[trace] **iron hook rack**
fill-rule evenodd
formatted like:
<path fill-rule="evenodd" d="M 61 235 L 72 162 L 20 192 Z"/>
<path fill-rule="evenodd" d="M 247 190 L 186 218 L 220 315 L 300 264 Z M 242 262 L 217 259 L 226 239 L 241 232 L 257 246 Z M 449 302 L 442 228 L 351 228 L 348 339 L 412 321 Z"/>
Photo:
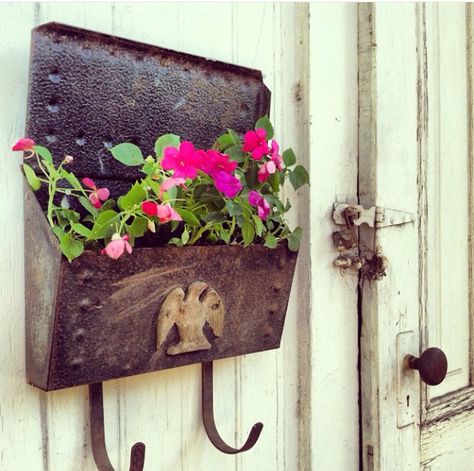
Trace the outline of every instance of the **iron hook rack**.
<path fill-rule="evenodd" d="M 95 462 L 99 471 L 115 471 L 109 459 L 105 443 L 104 415 L 103 402 L 103 392 L 102 383 L 89 384 L 90 428 L 92 449 Z M 130 466 L 129 471 L 143 471 L 145 455 L 145 446 L 142 442 L 138 442 L 133 445 L 131 452 Z"/>
<path fill-rule="evenodd" d="M 228 454 L 237 454 L 249 450 L 255 445 L 259 438 L 263 428 L 263 425 L 260 421 L 253 426 L 247 439 L 243 446 L 237 449 L 227 445 L 221 437 L 217 429 L 214 418 L 213 395 L 213 362 L 202 362 L 202 415 L 205 429 L 208 437 L 214 446 L 222 452 Z"/>

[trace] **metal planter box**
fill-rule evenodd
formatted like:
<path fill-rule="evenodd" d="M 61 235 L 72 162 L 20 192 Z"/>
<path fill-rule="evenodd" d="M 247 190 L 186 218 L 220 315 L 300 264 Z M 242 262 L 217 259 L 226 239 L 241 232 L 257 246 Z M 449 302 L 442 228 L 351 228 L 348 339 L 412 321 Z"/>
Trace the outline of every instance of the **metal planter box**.
<path fill-rule="evenodd" d="M 34 194 L 26 187 L 25 195 L 26 303 L 26 369 L 28 382 L 44 390 L 52 390 L 217 359 L 279 347 L 297 255 L 282 246 L 274 250 L 258 246 L 216 246 L 135 248 L 133 254 L 115 261 L 88 250 L 71 264 L 64 259 L 38 202 L 45 206 L 48 196 L 42 191 Z M 51 22 L 33 30 L 28 104 L 27 135 L 48 146 L 58 160 L 66 152 L 74 156 L 74 172 L 79 177 L 89 176 L 110 189 L 113 198 L 127 190 L 140 173 L 130 167 L 126 173 L 106 149 L 119 142 L 134 142 L 150 153 L 157 135 L 173 132 L 203 148 L 211 145 L 215 137 L 228 127 L 242 133 L 252 128 L 257 118 L 269 112 L 270 92 L 263 83 L 261 72 Z"/>
<path fill-rule="evenodd" d="M 276 348 L 280 343 L 297 255 L 282 245 L 273 250 L 259 245 L 248 246 L 208 246 L 137 248 L 132 255 L 113 260 L 94 251 L 87 251 L 71 263 L 64 258 L 33 193 L 27 188 L 25 192 L 26 308 L 26 370 L 28 382 L 44 390 L 54 390 L 116 378 Z M 204 349 L 172 353 L 189 336 L 204 335 Z M 185 317 L 202 316 L 194 324 L 194 333 L 189 334 L 179 324 L 179 309 Z M 184 309 L 186 302 L 190 304 L 193 295 L 199 311 Z M 168 297 L 168 306 L 176 306 L 177 313 L 162 310 Z M 220 320 L 212 319 L 212 308 L 219 312 Z M 187 294 L 182 304 L 179 287 Z M 174 299 L 168 296 L 173 292 L 179 295 Z"/>

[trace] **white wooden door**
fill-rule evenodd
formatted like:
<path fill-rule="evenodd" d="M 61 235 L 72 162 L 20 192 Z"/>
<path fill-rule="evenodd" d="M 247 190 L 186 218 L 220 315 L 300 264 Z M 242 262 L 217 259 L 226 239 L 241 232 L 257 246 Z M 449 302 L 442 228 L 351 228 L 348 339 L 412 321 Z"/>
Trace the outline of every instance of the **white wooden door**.
<path fill-rule="evenodd" d="M 364 286 L 362 307 L 362 350 L 363 456 L 364 470 L 383 470 L 466 471 L 474 469 L 473 318 L 473 167 L 473 131 L 472 4 L 389 4 L 360 5 L 359 54 L 363 80 L 361 84 L 360 156 L 361 172 L 360 186 L 362 203 L 410 211 L 417 214 L 417 223 L 377 230 L 374 243 L 372 232 L 365 230 L 365 242 L 378 244 L 389 261 L 388 276 L 376 284 Z M 417 371 L 403 369 L 404 356 L 411 353 L 417 356 L 430 346 L 440 347 L 448 358 L 448 375 L 439 386 L 428 386 L 421 382 Z"/>
<path fill-rule="evenodd" d="M 241 445 L 251 426 L 259 420 L 266 425 L 254 450 L 235 456 L 220 454 L 207 440 L 200 417 L 200 369 L 197 365 L 109 382 L 104 385 L 106 440 L 111 461 L 117 471 L 128 469 L 130 448 L 136 440 L 147 444 L 145 470 L 233 470 L 254 471 L 296 470 L 357 471 L 359 462 L 357 340 L 357 279 L 353 276 L 342 277 L 332 265 L 333 258 L 331 210 L 334 200 L 357 201 L 357 6 L 352 4 L 192 3 L 5 3 L 0 5 L 0 191 L 0 471 L 89 471 L 96 470 L 90 449 L 87 388 L 81 387 L 46 394 L 26 384 L 24 366 L 24 284 L 23 259 L 22 183 L 19 167 L 20 158 L 8 150 L 14 140 L 23 135 L 26 110 L 30 32 L 37 24 L 56 21 L 263 70 L 264 80 L 273 93 L 271 117 L 283 145 L 292 147 L 311 171 L 312 187 L 296 195 L 289 193 L 293 205 L 292 224 L 302 224 L 305 233 L 280 350 L 219 361 L 215 365 L 215 419 L 223 438 L 231 444 Z"/>

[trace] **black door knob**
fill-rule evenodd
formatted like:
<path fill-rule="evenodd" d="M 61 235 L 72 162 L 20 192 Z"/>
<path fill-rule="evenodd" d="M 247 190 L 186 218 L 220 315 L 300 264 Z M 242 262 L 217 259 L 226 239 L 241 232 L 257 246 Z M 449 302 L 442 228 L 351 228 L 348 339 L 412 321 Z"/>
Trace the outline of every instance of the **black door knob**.
<path fill-rule="evenodd" d="M 418 370 L 422 381 L 429 385 L 438 385 L 445 379 L 447 372 L 448 364 L 446 356 L 443 351 L 438 348 L 432 347 L 425 350 L 419 358 L 409 355 L 407 357 L 408 368 Z"/>

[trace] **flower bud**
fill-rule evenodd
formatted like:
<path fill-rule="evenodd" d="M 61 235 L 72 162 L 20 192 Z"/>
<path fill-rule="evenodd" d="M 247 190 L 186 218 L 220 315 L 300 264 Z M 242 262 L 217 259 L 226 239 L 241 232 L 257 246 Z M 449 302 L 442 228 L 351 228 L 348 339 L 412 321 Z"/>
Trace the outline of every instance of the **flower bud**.
<path fill-rule="evenodd" d="M 73 162 L 74 160 L 73 156 L 67 155 L 64 158 L 64 164 L 69 164 Z"/>

